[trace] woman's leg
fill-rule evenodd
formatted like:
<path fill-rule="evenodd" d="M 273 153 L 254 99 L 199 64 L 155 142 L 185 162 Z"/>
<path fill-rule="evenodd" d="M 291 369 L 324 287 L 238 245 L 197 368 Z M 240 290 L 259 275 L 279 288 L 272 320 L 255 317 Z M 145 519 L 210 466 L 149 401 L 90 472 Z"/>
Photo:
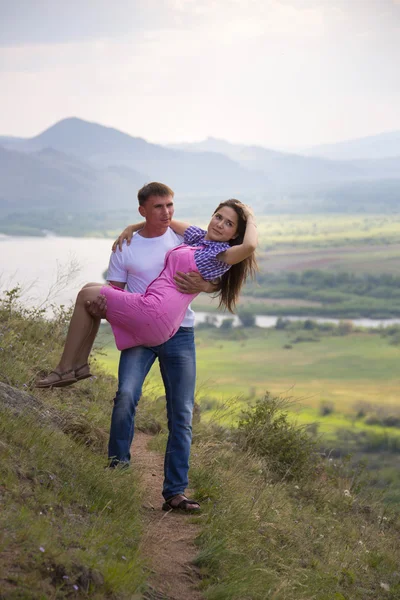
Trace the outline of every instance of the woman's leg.
<path fill-rule="evenodd" d="M 100 293 L 102 284 L 95 284 L 91 283 L 84 286 L 78 294 L 74 310 L 69 327 L 63 353 L 60 360 L 57 370 L 65 371 L 70 369 L 74 369 L 86 363 L 100 324 L 100 320 L 91 316 L 86 309 L 85 305 L 86 301 L 93 301 Z"/>
<path fill-rule="evenodd" d="M 92 317 L 86 310 L 85 303 L 96 299 L 100 292 L 102 284 L 97 284 L 91 283 L 84 286 L 78 294 L 74 310 L 69 327 L 63 352 L 60 360 L 54 372 L 39 383 L 43 384 L 60 381 L 60 377 L 56 374 L 66 374 L 65 377 L 70 379 L 73 375 L 73 371 L 81 367 L 86 364 L 96 335 L 100 324 L 100 319 Z"/>
<path fill-rule="evenodd" d="M 89 372 L 89 368 L 87 364 L 88 359 L 94 342 L 98 332 L 101 321 L 101 319 L 92 317 L 92 327 L 89 333 L 86 338 L 82 343 L 80 348 L 76 356 L 74 367 L 75 370 L 79 370 L 79 376 L 85 371 Z M 83 369 L 84 366 L 86 369 Z"/>
<path fill-rule="evenodd" d="M 100 326 L 101 318 L 92 316 L 91 314 L 92 326 L 90 331 L 87 336 L 83 341 L 76 357 L 74 369 L 80 372 L 75 374 L 80 378 L 84 378 L 90 375 L 90 370 L 87 362 Z M 97 298 L 100 292 L 98 283 L 87 283 L 83 289 L 92 288 L 97 288 L 88 292 L 84 293 L 89 296 L 84 302 L 86 307 L 87 300 L 91 301 Z M 93 290 L 95 293 L 94 297 L 91 295 Z"/>

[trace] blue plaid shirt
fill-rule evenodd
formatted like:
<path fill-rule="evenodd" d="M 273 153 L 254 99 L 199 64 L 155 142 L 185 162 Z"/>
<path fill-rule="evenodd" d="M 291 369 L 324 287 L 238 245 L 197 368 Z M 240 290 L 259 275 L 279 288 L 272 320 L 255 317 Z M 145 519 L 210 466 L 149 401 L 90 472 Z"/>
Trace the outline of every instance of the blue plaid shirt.
<path fill-rule="evenodd" d="M 194 259 L 200 274 L 204 279 L 209 281 L 221 277 L 224 273 L 230 269 L 231 265 L 218 260 L 216 256 L 230 248 L 229 242 L 222 242 L 206 240 L 204 238 L 207 232 L 195 226 L 191 226 L 185 231 L 184 238 L 184 243 L 191 246 L 200 246 L 194 253 Z"/>

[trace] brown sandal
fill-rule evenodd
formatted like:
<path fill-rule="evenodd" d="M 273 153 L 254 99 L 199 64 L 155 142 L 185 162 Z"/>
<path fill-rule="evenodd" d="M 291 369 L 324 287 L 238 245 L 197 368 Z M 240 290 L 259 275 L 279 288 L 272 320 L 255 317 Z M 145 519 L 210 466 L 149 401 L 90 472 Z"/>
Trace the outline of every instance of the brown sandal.
<path fill-rule="evenodd" d="M 43 379 L 36 382 L 35 387 L 38 388 L 46 388 L 61 387 L 65 387 L 73 384 L 77 382 L 77 378 L 75 376 L 71 377 L 64 378 L 64 376 L 70 374 L 74 374 L 74 370 L 71 369 L 64 372 L 52 371 L 48 375 L 54 374 L 57 375 L 59 379 L 51 382 L 47 381 L 47 377 Z"/>
<path fill-rule="evenodd" d="M 91 377 L 94 376 L 90 373 L 90 368 L 88 363 L 86 363 L 75 369 L 75 376 L 77 381 L 80 381 Z M 87 373 L 80 375 L 78 375 L 78 372 L 85 368 L 86 366 L 89 370 Z"/>
<path fill-rule="evenodd" d="M 189 499 L 183 494 L 178 494 L 168 499 L 163 503 L 162 508 L 163 511 L 168 511 L 172 510 L 195 513 L 196 512 L 200 512 L 201 508 L 199 503 L 195 500 Z M 174 499 L 178 498 L 182 496 L 182 500 L 179 503 L 175 504 L 172 503 Z M 189 508 L 189 505 L 196 505 L 196 508 Z"/>

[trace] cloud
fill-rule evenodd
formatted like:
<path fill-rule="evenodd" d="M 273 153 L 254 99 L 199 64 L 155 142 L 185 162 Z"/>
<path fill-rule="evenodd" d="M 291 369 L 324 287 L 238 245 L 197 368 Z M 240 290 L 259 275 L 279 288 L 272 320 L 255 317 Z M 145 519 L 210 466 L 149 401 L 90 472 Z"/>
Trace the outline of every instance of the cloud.
<path fill-rule="evenodd" d="M 160 0 L 117 0 L 112 3 L 108 0 L 69 0 L 65 2 L 50 0 L 0 0 L 0 45 L 5 46 L 31 44 L 51 44 L 90 40 L 98 38 L 113 38 L 123 35 L 131 35 L 152 25 L 159 28 L 168 18 L 168 7 Z"/>
<path fill-rule="evenodd" d="M 141 36 L 144 31 L 175 30 L 189 30 L 201 32 L 205 27 L 218 27 L 221 36 L 225 36 L 227 29 L 238 35 L 243 31 L 247 35 L 266 33 L 277 34 L 281 33 L 300 32 L 303 28 L 305 35 L 321 29 L 324 13 L 321 6 L 331 13 L 330 5 L 325 5 L 325 0 L 314 2 L 274 0 L 186 0 L 117 0 L 111 4 L 110 0 L 70 0 L 66 2 L 57 2 L 51 0 L 0 0 L 0 46 L 9 46 L 66 43 L 97 39 L 111 39 L 123 36 Z"/>
<path fill-rule="evenodd" d="M 14 4 L 25 7 L 26 24 L 16 17 L 16 10 L 9 12 L 7 28 L 0 17 L 0 28 L 11 30 L 13 24 L 12 41 L 0 48 L 0 88 L 8 93 L 0 95 L 0 134 L 33 135 L 56 120 L 73 115 L 106 124 L 155 141 L 176 141 L 204 138 L 207 134 L 238 141 L 271 144 L 317 143 L 340 137 L 349 137 L 400 125 L 396 116 L 400 90 L 396 69 L 399 44 L 392 16 L 400 10 L 389 0 L 370 0 L 361 4 L 356 0 L 238 0 L 116 0 L 112 6 L 108 0 L 56 2 L 14 0 Z M 31 33 L 39 22 L 39 31 Z"/>
<path fill-rule="evenodd" d="M 324 19 L 321 13 L 314 9 L 298 10 L 277 0 L 266 0 L 262 3 L 254 0 L 244 3 L 238 0 L 222 0 L 216 3 L 210 0 L 169 0 L 163 4 L 166 9 L 165 18 L 152 19 L 148 27 L 139 27 L 135 22 L 134 31 L 127 32 L 131 24 L 128 19 L 120 19 L 122 7 L 139 3 L 128 0 L 117 2 L 120 13 L 113 13 L 107 28 L 94 27 L 104 22 L 105 14 L 100 12 L 106 3 L 100 0 L 96 4 L 98 15 L 96 23 L 91 25 L 80 38 L 79 31 L 83 28 L 84 18 L 74 32 L 74 37 L 69 39 L 69 23 L 65 6 L 58 16 L 57 27 L 63 29 L 56 42 L 52 41 L 55 29 L 50 37 L 46 35 L 40 42 L 39 37 L 28 42 L 0 47 L 0 72 L 43 72 L 52 68 L 59 70 L 68 65 L 85 64 L 94 68 L 99 62 L 105 66 L 112 63 L 118 71 L 118 64 L 125 64 L 127 58 L 133 62 L 147 63 L 153 55 L 176 61 L 180 64 L 192 59 L 196 62 L 209 56 L 222 56 L 225 60 L 257 51 L 257 46 L 260 42 L 268 47 L 271 41 L 278 38 L 282 44 L 286 38 L 310 38 L 323 35 L 325 30 Z M 46 5 L 54 7 L 48 13 L 46 18 L 51 21 L 55 14 L 54 3 L 39 0 L 39 10 L 35 18 L 44 17 L 41 10 Z M 89 18 L 91 5 L 83 3 L 86 8 L 85 16 Z M 152 1 L 154 9 L 157 0 L 147 0 L 147 11 Z M 77 4 L 76 0 L 72 0 L 68 10 Z M 146 11 L 141 11 L 142 20 L 146 20 Z M 124 27 L 117 33 L 122 20 Z M 31 23 L 30 31 L 34 29 L 34 23 Z M 18 25 L 14 34 L 18 34 Z"/>

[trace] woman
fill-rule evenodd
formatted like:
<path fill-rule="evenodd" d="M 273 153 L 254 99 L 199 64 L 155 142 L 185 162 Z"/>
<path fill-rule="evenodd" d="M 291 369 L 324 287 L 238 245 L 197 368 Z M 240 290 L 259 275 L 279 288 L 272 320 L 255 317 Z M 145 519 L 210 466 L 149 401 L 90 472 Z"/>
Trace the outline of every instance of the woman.
<path fill-rule="evenodd" d="M 206 231 L 193 226 L 173 220 L 170 225 L 176 233 L 184 236 L 184 243 L 167 253 L 163 271 L 148 287 L 145 294 L 132 294 L 110 285 L 88 284 L 79 292 L 62 356 L 58 365 L 47 377 L 37 382 L 36 388 L 64 387 L 91 376 L 87 362 L 98 328 L 98 323 L 86 312 L 85 303 L 96 299 L 99 294 L 103 294 L 107 301 L 106 319 L 110 322 L 119 351 L 136 345 L 157 346 L 171 338 L 179 328 L 188 305 L 197 294 L 183 294 L 177 290 L 173 277 L 177 271 L 198 271 L 203 278 L 210 281 L 218 280 L 220 303 L 233 312 L 241 288 L 247 277 L 254 274 L 256 267 L 254 254 L 257 244 L 257 230 L 251 210 L 238 200 L 229 200 L 220 204 L 214 213 Z M 142 223 L 131 227 L 132 232 L 140 230 Z"/>

